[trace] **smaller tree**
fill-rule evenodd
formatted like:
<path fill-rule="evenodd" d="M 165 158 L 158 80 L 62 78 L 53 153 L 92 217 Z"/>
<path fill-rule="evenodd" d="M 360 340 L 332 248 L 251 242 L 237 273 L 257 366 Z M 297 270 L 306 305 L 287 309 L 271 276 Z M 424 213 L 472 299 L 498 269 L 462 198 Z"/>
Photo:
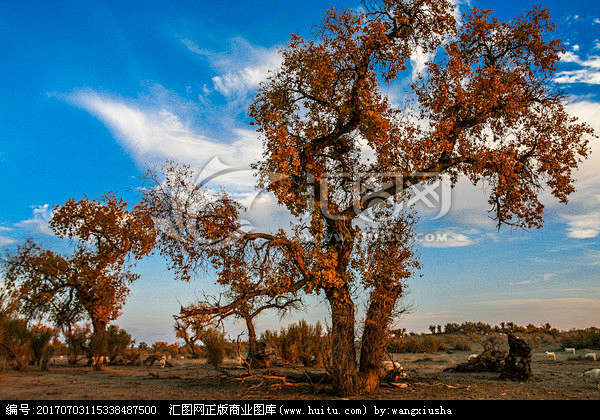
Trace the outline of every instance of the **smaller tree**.
<path fill-rule="evenodd" d="M 203 301 L 181 308 L 179 319 L 194 323 L 195 335 L 199 337 L 206 325 L 223 322 L 227 318 L 232 316 L 244 320 L 248 335 L 248 352 L 246 358 L 246 363 L 249 367 L 260 368 L 266 366 L 265 356 L 260 348 L 255 327 L 255 319 L 265 311 L 273 309 L 277 310 L 281 318 L 290 310 L 299 308 L 301 304 L 300 299 L 288 294 L 280 296 L 268 296 L 266 290 L 262 291 L 250 288 L 247 283 L 243 288 L 239 282 L 235 285 L 230 285 L 230 289 L 218 299 L 211 297 L 206 297 Z"/>
<path fill-rule="evenodd" d="M 48 362 L 54 351 L 51 341 L 56 337 L 57 331 L 45 325 L 38 323 L 30 327 L 31 339 L 30 337 L 32 351 L 33 355 L 32 359 L 32 363 L 41 366 L 42 370 L 47 370 Z"/>
<path fill-rule="evenodd" d="M 89 353 L 89 343 L 92 332 L 91 325 L 87 323 L 85 324 L 80 324 L 76 325 L 70 324 L 62 328 L 62 331 L 68 351 L 68 363 L 71 365 L 76 365 L 80 359 L 80 356 Z"/>
<path fill-rule="evenodd" d="M 135 261 L 150 253 L 154 245 L 155 235 L 152 220 L 140 205 L 130 210 L 127 203 L 112 194 L 105 194 L 101 199 L 91 200 L 87 197 L 79 201 L 72 199 L 54 208 L 49 225 L 56 236 L 70 239 L 73 249 L 71 253 L 63 255 L 42 247 L 31 240 L 20 246 L 15 253 L 7 255 L 3 265 L 8 284 L 19 289 L 24 312 L 29 317 L 47 317 L 59 324 L 69 324 L 81 318 L 83 313 L 91 320 L 93 331 L 90 346 L 92 354 L 100 359 L 107 352 L 107 324 L 119 316 L 129 291 L 129 286 L 140 276 L 130 271 Z M 101 363 L 94 366 L 101 369 Z"/>
<path fill-rule="evenodd" d="M 181 317 L 175 316 L 175 323 L 174 328 L 176 333 L 176 337 L 182 339 L 190 352 L 193 359 L 199 359 L 201 355 L 200 352 L 200 347 L 196 344 L 200 339 L 204 322 L 202 315 L 190 315 Z"/>
<path fill-rule="evenodd" d="M 26 320 L 18 318 L 6 319 L 0 324 L 0 331 L 2 331 L 2 340 L 0 343 L 0 356 L 7 361 L 10 366 L 16 370 L 20 371 L 25 370 L 33 358 L 32 344 L 32 333 L 29 329 Z"/>
<path fill-rule="evenodd" d="M 107 342 L 108 356 L 111 362 L 114 362 L 118 356 L 125 356 L 128 349 L 136 341 L 125 330 L 120 328 L 116 325 L 110 325 L 107 330 Z"/>
<path fill-rule="evenodd" d="M 168 346 L 168 343 L 163 341 L 158 341 L 153 343 L 151 347 L 153 352 L 159 354 L 165 354 L 167 350 Z"/>
<path fill-rule="evenodd" d="M 0 322 L 15 316 L 19 307 L 18 291 L 14 288 L 4 284 L 0 284 Z"/>

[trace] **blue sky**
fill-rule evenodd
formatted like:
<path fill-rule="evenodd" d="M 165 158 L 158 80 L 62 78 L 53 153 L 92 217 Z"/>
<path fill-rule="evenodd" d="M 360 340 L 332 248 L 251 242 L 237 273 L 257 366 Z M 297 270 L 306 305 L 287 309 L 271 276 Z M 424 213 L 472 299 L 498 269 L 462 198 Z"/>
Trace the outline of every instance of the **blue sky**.
<path fill-rule="evenodd" d="M 294 32 L 307 36 L 329 7 L 357 7 L 360 1 L 227 1 L 180 1 L 99 1 L 28 2 L 4 1 L 0 15 L 0 179 L 0 251 L 10 250 L 30 236 L 49 246 L 60 246 L 49 233 L 47 222 L 52 206 L 85 195 L 97 197 L 110 190 L 131 201 L 147 163 L 161 163 L 166 157 L 212 171 L 223 167 L 236 169 L 224 183 L 250 206 L 249 220 L 259 229 L 285 217 L 268 195 L 257 195 L 246 165 L 261 156 L 260 144 L 244 112 L 260 80 L 279 63 L 277 48 Z M 497 232 L 487 215 L 487 201 L 481 190 L 461 182 L 453 193 L 450 212 L 436 221 L 425 214 L 419 227 L 422 234 L 444 234 L 447 240 L 421 243 L 422 276 L 411 280 L 406 302 L 413 310 L 397 323 L 408 330 L 425 331 L 429 325 L 463 321 L 549 323 L 563 329 L 600 325 L 600 141 L 595 141 L 591 158 L 583 164 L 568 207 L 547 198 L 544 229 L 527 232 Z M 569 96 L 569 112 L 591 124 L 600 134 L 600 4 L 593 1 L 491 1 L 459 2 L 461 13 L 473 6 L 492 9 L 502 19 L 513 18 L 537 4 L 548 7 L 557 26 L 555 34 L 568 47 L 555 78 Z M 159 257 L 140 262 L 136 270 L 143 276 L 133 287 L 122 316 L 115 323 L 128 330 L 139 341 L 174 341 L 171 316 L 205 290 L 213 290 L 210 273 L 187 285 L 174 281 Z M 327 313 L 317 297 L 310 310 L 285 319 L 327 320 Z M 258 320 L 259 329 L 278 328 L 279 320 L 269 316 Z M 411 80 L 409 71 L 399 85 Z M 233 337 L 239 327 L 231 325 Z"/>

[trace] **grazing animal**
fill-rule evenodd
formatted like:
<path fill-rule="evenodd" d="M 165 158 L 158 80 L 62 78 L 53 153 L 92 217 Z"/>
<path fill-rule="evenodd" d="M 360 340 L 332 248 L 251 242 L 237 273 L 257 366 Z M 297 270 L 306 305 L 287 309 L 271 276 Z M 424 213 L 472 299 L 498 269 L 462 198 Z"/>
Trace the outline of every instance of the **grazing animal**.
<path fill-rule="evenodd" d="M 592 369 L 582 373 L 582 376 L 585 382 L 595 382 L 600 390 L 600 369 Z"/>
<path fill-rule="evenodd" d="M 161 358 L 159 363 L 160 363 L 161 368 L 164 368 L 166 363 L 166 359 L 164 358 L 165 357 Z"/>
<path fill-rule="evenodd" d="M 576 353 L 576 349 L 574 348 L 564 348 L 564 351 L 568 353 L 572 353 L 574 356 Z"/>
<path fill-rule="evenodd" d="M 591 359 L 595 361 L 597 360 L 597 356 L 596 353 L 587 353 L 585 356 L 586 359 Z"/>
<path fill-rule="evenodd" d="M 547 352 L 545 352 L 548 357 L 554 360 L 558 360 L 556 358 L 556 356 L 554 352 L 545 351 Z"/>
<path fill-rule="evenodd" d="M 478 356 L 478 354 L 471 354 L 468 358 L 469 361 L 473 359 L 476 359 Z"/>
<path fill-rule="evenodd" d="M 382 364 L 382 368 L 384 371 L 388 371 L 396 369 L 401 371 L 402 367 L 399 362 L 385 361 L 383 361 Z"/>

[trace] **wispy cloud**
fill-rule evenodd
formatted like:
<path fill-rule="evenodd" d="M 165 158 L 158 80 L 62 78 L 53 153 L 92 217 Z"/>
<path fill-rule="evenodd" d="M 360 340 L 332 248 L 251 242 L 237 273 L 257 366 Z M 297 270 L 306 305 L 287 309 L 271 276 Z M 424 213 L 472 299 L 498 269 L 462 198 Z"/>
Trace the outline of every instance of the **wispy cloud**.
<path fill-rule="evenodd" d="M 592 56 L 582 60 L 579 55 L 575 54 L 579 49 L 578 44 L 572 49 L 576 52 L 568 51 L 561 56 L 561 62 L 575 64 L 584 68 L 578 69 L 561 71 L 557 73 L 555 80 L 558 83 L 573 84 L 573 83 L 596 84 L 600 84 L 600 56 Z"/>
<path fill-rule="evenodd" d="M 0 237 L 0 247 L 13 244 L 17 242 L 18 241 L 14 239 L 9 237 L 1 236 Z"/>
<path fill-rule="evenodd" d="M 564 216 L 567 221 L 569 227 L 567 229 L 567 237 L 572 238 L 581 239 L 594 238 L 600 234 L 600 210 L 586 214 L 576 215 L 566 215 Z"/>
<path fill-rule="evenodd" d="M 597 138 L 590 142 L 591 153 L 587 160 L 581 163 L 574 175 L 577 191 L 571 195 L 569 206 L 561 209 L 560 214 L 567 225 L 567 236 L 576 239 L 594 238 L 600 234 L 600 212 L 598 208 L 600 204 L 600 142 Z M 600 121 L 598 117 L 600 113 L 600 103 L 584 100 L 571 103 L 566 107 L 570 114 L 591 125 L 597 135 L 600 135 Z"/>
<path fill-rule="evenodd" d="M 246 166 L 260 156 L 260 143 L 253 131 L 233 128 L 227 135 L 227 139 L 217 139 L 203 134 L 200 129 L 194 128 L 180 116 L 160 103 L 148 107 L 134 101 L 102 94 L 87 89 L 75 92 L 68 97 L 69 101 L 86 110 L 105 124 L 113 134 L 140 164 L 168 159 L 190 164 L 198 169 L 202 168 L 217 156 L 225 163 L 235 167 Z"/>
<path fill-rule="evenodd" d="M 32 218 L 16 223 L 15 226 L 26 230 L 30 232 L 47 235 L 54 235 L 48 224 L 51 218 L 52 208 L 48 203 L 43 205 L 38 205 L 32 206 L 33 216 Z"/>
<path fill-rule="evenodd" d="M 230 50 L 225 52 L 216 52 L 207 50 L 200 47 L 193 41 L 185 38 L 181 39 L 182 44 L 190 51 L 207 59 L 219 74 L 212 77 L 213 90 L 230 99 L 236 97 L 243 97 L 258 86 L 260 82 L 266 79 L 270 71 L 279 67 L 282 60 L 276 48 L 268 48 L 253 45 L 243 38 L 237 37 L 230 40 Z"/>

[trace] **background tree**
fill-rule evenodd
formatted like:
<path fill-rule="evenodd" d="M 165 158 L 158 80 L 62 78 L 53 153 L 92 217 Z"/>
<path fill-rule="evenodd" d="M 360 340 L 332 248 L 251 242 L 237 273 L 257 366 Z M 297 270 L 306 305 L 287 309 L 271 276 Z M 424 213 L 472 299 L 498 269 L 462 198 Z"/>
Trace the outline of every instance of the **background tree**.
<path fill-rule="evenodd" d="M 290 295 L 268 296 L 266 291 L 262 295 L 255 289 L 249 290 L 241 284 L 229 284 L 230 288 L 218 298 L 208 297 L 202 301 L 181 308 L 178 319 L 195 322 L 194 329 L 197 336 L 207 324 L 222 323 L 227 317 L 233 317 L 244 320 L 248 336 L 248 351 L 245 359 L 248 366 L 256 368 L 265 367 L 264 354 L 260 354 L 255 324 L 255 319 L 266 311 L 276 309 L 281 317 L 291 310 L 297 310 L 301 304 L 300 299 Z"/>
<path fill-rule="evenodd" d="M 249 113 L 263 140 L 264 157 L 254 165 L 260 186 L 273 193 L 298 221 L 294 232 L 245 232 L 238 217 L 244 209 L 226 193 L 195 186 L 190 168 L 165 167 L 165 182 L 152 175 L 156 185 L 145 195 L 154 215 L 162 221 L 161 248 L 181 277 L 187 279 L 200 264 L 213 263 L 222 284 L 230 284 L 234 273 L 259 278 L 277 293 L 323 293 L 331 308 L 332 376 L 334 388 L 341 395 L 377 391 L 382 341 L 403 291 L 403 282 L 419 268 L 413 248 L 414 216 L 391 209 L 409 201 L 418 186 L 446 177 L 454 184 L 461 178 L 489 184 L 491 212 L 499 227 L 541 228 L 543 208 L 538 195 L 547 188 L 562 203 L 574 189 L 572 173 L 589 152 L 588 143 L 594 131 L 565 113 L 564 98 L 551 82 L 562 48 L 560 41 L 545 38 L 553 30 L 548 11 L 536 8 L 509 22 L 501 22 L 488 12 L 473 8 L 458 26 L 450 0 L 382 0 L 373 3 L 366 12 L 330 10 L 311 40 L 295 34 L 281 52 L 283 63 L 260 87 Z M 381 88 L 409 69 L 407 63 L 414 51 L 435 55 L 419 80 L 411 86 L 419 109 L 394 107 Z M 354 344 L 356 329 L 354 287 L 370 291 L 361 344 L 361 361 L 357 363 Z M 399 237 L 393 241 L 381 241 L 381 237 Z"/>
<path fill-rule="evenodd" d="M 62 331 L 68 351 L 67 358 L 69 364 L 76 365 L 80 359 L 81 354 L 89 354 L 89 343 L 93 329 L 89 323 L 83 324 L 71 324 L 63 326 Z"/>
<path fill-rule="evenodd" d="M 13 368 L 20 371 L 25 370 L 33 358 L 32 337 L 32 332 L 29 328 L 27 320 L 15 317 L 2 320 L 0 326 L 1 335 L 0 348 L 0 356 Z"/>
<path fill-rule="evenodd" d="M 48 363 L 53 354 L 54 350 L 52 343 L 52 339 L 56 337 L 57 331 L 54 329 L 40 323 L 30 326 L 31 337 L 30 339 L 32 352 L 33 352 L 32 363 L 41 366 L 42 370 L 47 370 Z"/>
<path fill-rule="evenodd" d="M 135 343 L 135 339 L 132 339 L 131 335 L 123 329 L 116 325 L 110 325 L 107 329 L 107 354 L 111 362 L 114 362 L 119 356 L 124 357 L 126 354 L 128 349 Z"/>
<path fill-rule="evenodd" d="M 176 337 L 182 339 L 189 350 L 193 359 L 199 359 L 201 355 L 199 346 L 196 344 L 200 339 L 202 329 L 205 324 L 203 317 L 199 315 L 191 314 L 187 316 L 174 316 L 175 320 L 174 329 L 175 329 Z"/>
<path fill-rule="evenodd" d="M 64 255 L 43 248 L 31 240 L 20 246 L 13 254 L 9 254 L 4 262 L 4 271 L 8 282 L 19 287 L 23 312 L 32 317 L 47 317 L 60 324 L 73 323 L 83 312 L 92 323 L 93 331 L 90 347 L 93 355 L 102 356 L 106 354 L 107 345 L 106 330 L 108 323 L 118 317 L 129 291 L 129 286 L 140 276 L 130 271 L 135 261 L 150 253 L 154 245 L 155 235 L 151 218 L 138 206 L 128 209 L 128 204 L 114 195 L 105 194 L 101 199 L 92 200 L 88 198 L 78 201 L 72 199 L 54 208 L 49 225 L 57 237 L 71 239 L 72 252 Z"/>

